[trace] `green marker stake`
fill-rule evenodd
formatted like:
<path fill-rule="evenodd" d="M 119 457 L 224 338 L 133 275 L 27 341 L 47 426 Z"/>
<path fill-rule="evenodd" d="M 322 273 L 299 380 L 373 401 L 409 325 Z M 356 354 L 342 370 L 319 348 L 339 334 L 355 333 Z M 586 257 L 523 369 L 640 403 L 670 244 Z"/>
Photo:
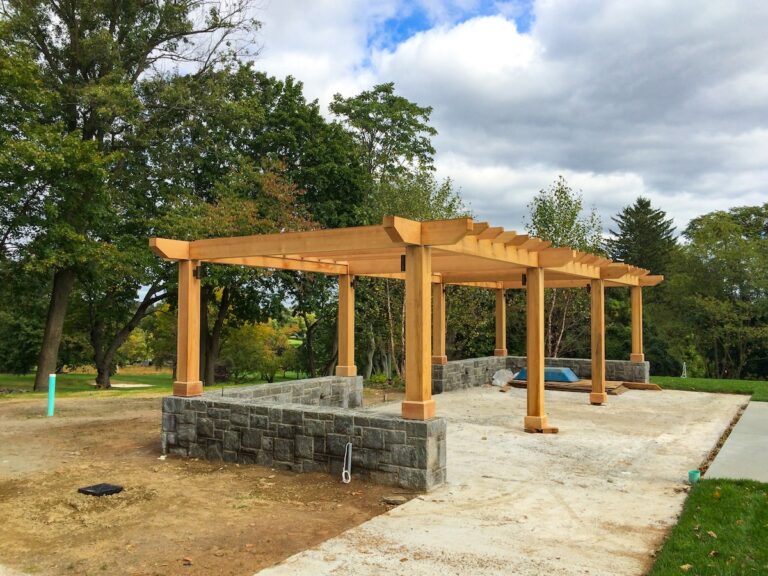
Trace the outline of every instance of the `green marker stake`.
<path fill-rule="evenodd" d="M 55 393 L 56 379 L 56 374 L 49 374 L 48 399 L 48 407 L 47 416 L 50 417 L 54 416 Z"/>

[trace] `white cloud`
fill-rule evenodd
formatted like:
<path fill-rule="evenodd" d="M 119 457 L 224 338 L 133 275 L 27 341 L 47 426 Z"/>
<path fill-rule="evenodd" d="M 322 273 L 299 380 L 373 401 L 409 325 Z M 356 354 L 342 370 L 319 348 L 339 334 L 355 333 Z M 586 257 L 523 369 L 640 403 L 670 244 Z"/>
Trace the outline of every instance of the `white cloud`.
<path fill-rule="evenodd" d="M 404 96 L 434 108 L 433 120 L 440 133 L 436 140 L 439 175 L 453 177 L 477 214 L 500 224 L 519 227 L 532 195 L 562 174 L 602 213 L 604 221 L 642 193 L 671 214 L 682 229 L 690 218 L 707 211 L 767 201 L 768 160 L 768 3 L 756 0 L 736 3 L 685 1 L 631 2 L 540 0 L 534 4 L 535 21 L 528 33 L 519 33 L 515 20 L 524 2 L 498 2 L 496 15 L 465 17 L 489 4 L 477 0 L 421 1 L 432 27 L 386 49 L 372 39 L 381 38 L 386 20 L 416 9 L 404 0 L 299 2 L 274 0 L 264 11 L 264 50 L 259 64 L 274 74 L 292 74 L 305 82 L 307 93 L 326 104 L 336 90 L 350 96 L 379 82 L 393 80 Z"/>

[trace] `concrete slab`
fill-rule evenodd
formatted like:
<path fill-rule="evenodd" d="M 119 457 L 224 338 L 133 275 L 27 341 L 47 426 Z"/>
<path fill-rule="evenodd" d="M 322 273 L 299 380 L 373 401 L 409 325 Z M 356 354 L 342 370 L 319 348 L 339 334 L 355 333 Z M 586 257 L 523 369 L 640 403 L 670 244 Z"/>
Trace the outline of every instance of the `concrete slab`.
<path fill-rule="evenodd" d="M 750 402 L 741 418 L 734 428 L 718 454 L 706 473 L 706 478 L 748 479 L 763 482 L 768 482 L 768 403 L 762 402 Z"/>
<path fill-rule="evenodd" d="M 448 484 L 260 573 L 269 576 L 316 574 L 353 575 L 403 574 L 416 575 L 612 575 L 644 575 L 652 560 L 651 553 L 660 546 L 669 527 L 674 524 L 684 502 L 687 471 L 701 464 L 747 397 L 675 391 L 653 392 L 633 390 L 611 399 L 606 406 L 590 406 L 582 394 L 546 391 L 550 422 L 562 431 L 556 435 L 525 434 L 521 429 L 525 406 L 525 390 L 512 389 L 503 394 L 490 386 L 437 395 L 437 412 L 448 419 Z M 399 404 L 381 406 L 375 410 L 397 412 Z"/>

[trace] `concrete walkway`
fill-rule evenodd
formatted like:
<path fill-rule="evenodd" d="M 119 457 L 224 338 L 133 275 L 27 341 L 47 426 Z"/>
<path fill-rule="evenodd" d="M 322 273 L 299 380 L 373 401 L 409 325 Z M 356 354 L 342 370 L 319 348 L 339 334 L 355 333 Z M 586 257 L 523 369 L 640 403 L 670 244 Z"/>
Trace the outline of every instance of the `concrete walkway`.
<path fill-rule="evenodd" d="M 640 576 L 646 572 L 668 529 L 675 523 L 686 496 L 687 471 L 700 465 L 747 397 L 675 391 L 633 391 L 611 398 L 605 407 L 590 406 L 586 394 L 548 391 L 546 397 L 551 423 L 560 427 L 560 435 L 526 434 L 520 429 L 525 408 L 525 390 L 514 389 L 504 394 L 488 386 L 437 396 L 438 413 L 448 419 L 448 484 L 259 573 L 264 576 L 307 575 L 495 575 Z M 397 413 L 400 404 L 383 406 L 376 410 Z"/>
<path fill-rule="evenodd" d="M 748 479 L 763 482 L 768 482 L 768 402 L 751 402 L 707 471 L 706 478 Z"/>

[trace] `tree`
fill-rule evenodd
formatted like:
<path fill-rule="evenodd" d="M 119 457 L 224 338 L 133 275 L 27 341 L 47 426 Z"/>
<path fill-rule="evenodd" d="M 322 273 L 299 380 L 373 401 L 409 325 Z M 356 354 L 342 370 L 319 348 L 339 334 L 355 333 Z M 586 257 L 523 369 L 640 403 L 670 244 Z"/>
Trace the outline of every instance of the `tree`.
<path fill-rule="evenodd" d="M 624 208 L 621 213 L 612 218 L 618 229 L 610 231 L 612 238 L 606 241 L 606 250 L 611 259 L 648 269 L 655 274 L 666 274 L 676 245 L 672 220 L 667 218 L 664 211 L 652 207 L 649 199 L 639 196 L 634 204 Z"/>
<path fill-rule="evenodd" d="M 673 305 L 667 312 L 676 315 L 678 330 L 672 343 L 682 355 L 686 346 L 693 343 L 706 364 L 707 375 L 713 377 L 742 378 L 746 372 L 755 377 L 766 377 L 765 358 L 768 351 L 768 221 L 768 203 L 761 206 L 733 208 L 728 211 L 718 211 L 693 219 L 683 233 L 688 241 L 682 248 L 680 258 L 675 262 L 670 290 Z"/>
<path fill-rule="evenodd" d="M 640 196 L 633 205 L 626 206 L 613 220 L 618 229 L 609 231 L 612 237 L 605 241 L 606 252 L 612 259 L 648 269 L 654 274 L 668 275 L 677 247 L 672 221 L 663 210 L 652 207 L 649 199 Z M 645 292 L 643 314 L 653 322 L 644 322 L 644 342 L 646 357 L 651 361 L 655 373 L 679 373 L 678 362 L 669 353 L 675 346 L 670 346 L 671 332 L 670 321 L 672 317 L 668 312 L 673 303 L 669 300 L 668 287 L 670 283 L 668 277 L 663 284 Z M 606 331 L 608 352 L 611 357 L 627 357 L 630 351 L 631 336 L 629 331 L 631 315 L 628 290 L 609 290 L 606 299 Z"/>
<path fill-rule="evenodd" d="M 97 252 L 94 245 L 101 241 L 102 227 L 120 216 L 121 198 L 133 191 L 110 187 L 109 172 L 119 164 L 120 150 L 140 107 L 134 90 L 141 77 L 161 61 L 185 62 L 205 71 L 233 53 L 228 38 L 236 32 L 251 31 L 256 24 L 248 18 L 248 0 L 213 4 L 196 0 L 138 2 L 134 0 L 112 4 L 75 0 L 65 5 L 47 0 L 10 0 L 1 4 L 3 23 L 0 35 L 0 50 L 26 58 L 25 68 L 50 93 L 52 105 L 35 124 L 49 128 L 45 148 L 58 150 L 51 163 L 28 157 L 30 168 L 40 168 L 40 179 L 15 178 L 17 208 L 11 211 L 30 223 L 26 230 L 28 254 L 44 254 L 41 264 L 49 269 L 52 281 L 50 303 L 39 356 L 35 389 L 47 388 L 47 375 L 55 367 L 69 297 L 81 266 L 90 261 Z M 17 230 L 19 218 L 8 219 Z"/>
<path fill-rule="evenodd" d="M 583 215 L 583 200 L 581 195 L 574 192 L 563 177 L 559 176 L 549 188 L 541 190 L 529 204 L 530 216 L 526 224 L 527 231 L 532 235 L 551 242 L 554 247 L 568 246 L 591 253 L 601 253 L 602 231 L 601 221 L 594 208 L 587 214 Z M 588 340 L 589 328 L 589 298 L 584 291 L 569 289 L 546 289 L 545 294 L 545 347 L 547 356 L 556 357 L 566 353 L 579 353 L 590 348 L 583 343 Z"/>
<path fill-rule="evenodd" d="M 394 82 L 374 86 L 372 90 L 365 91 L 354 97 L 344 98 L 339 94 L 335 94 L 329 108 L 351 130 L 361 147 L 363 163 L 369 173 L 379 181 L 387 177 L 409 172 L 414 173 L 423 169 L 432 170 L 434 151 L 430 138 L 438 133 L 428 123 L 433 108 L 420 106 L 395 93 Z"/>

